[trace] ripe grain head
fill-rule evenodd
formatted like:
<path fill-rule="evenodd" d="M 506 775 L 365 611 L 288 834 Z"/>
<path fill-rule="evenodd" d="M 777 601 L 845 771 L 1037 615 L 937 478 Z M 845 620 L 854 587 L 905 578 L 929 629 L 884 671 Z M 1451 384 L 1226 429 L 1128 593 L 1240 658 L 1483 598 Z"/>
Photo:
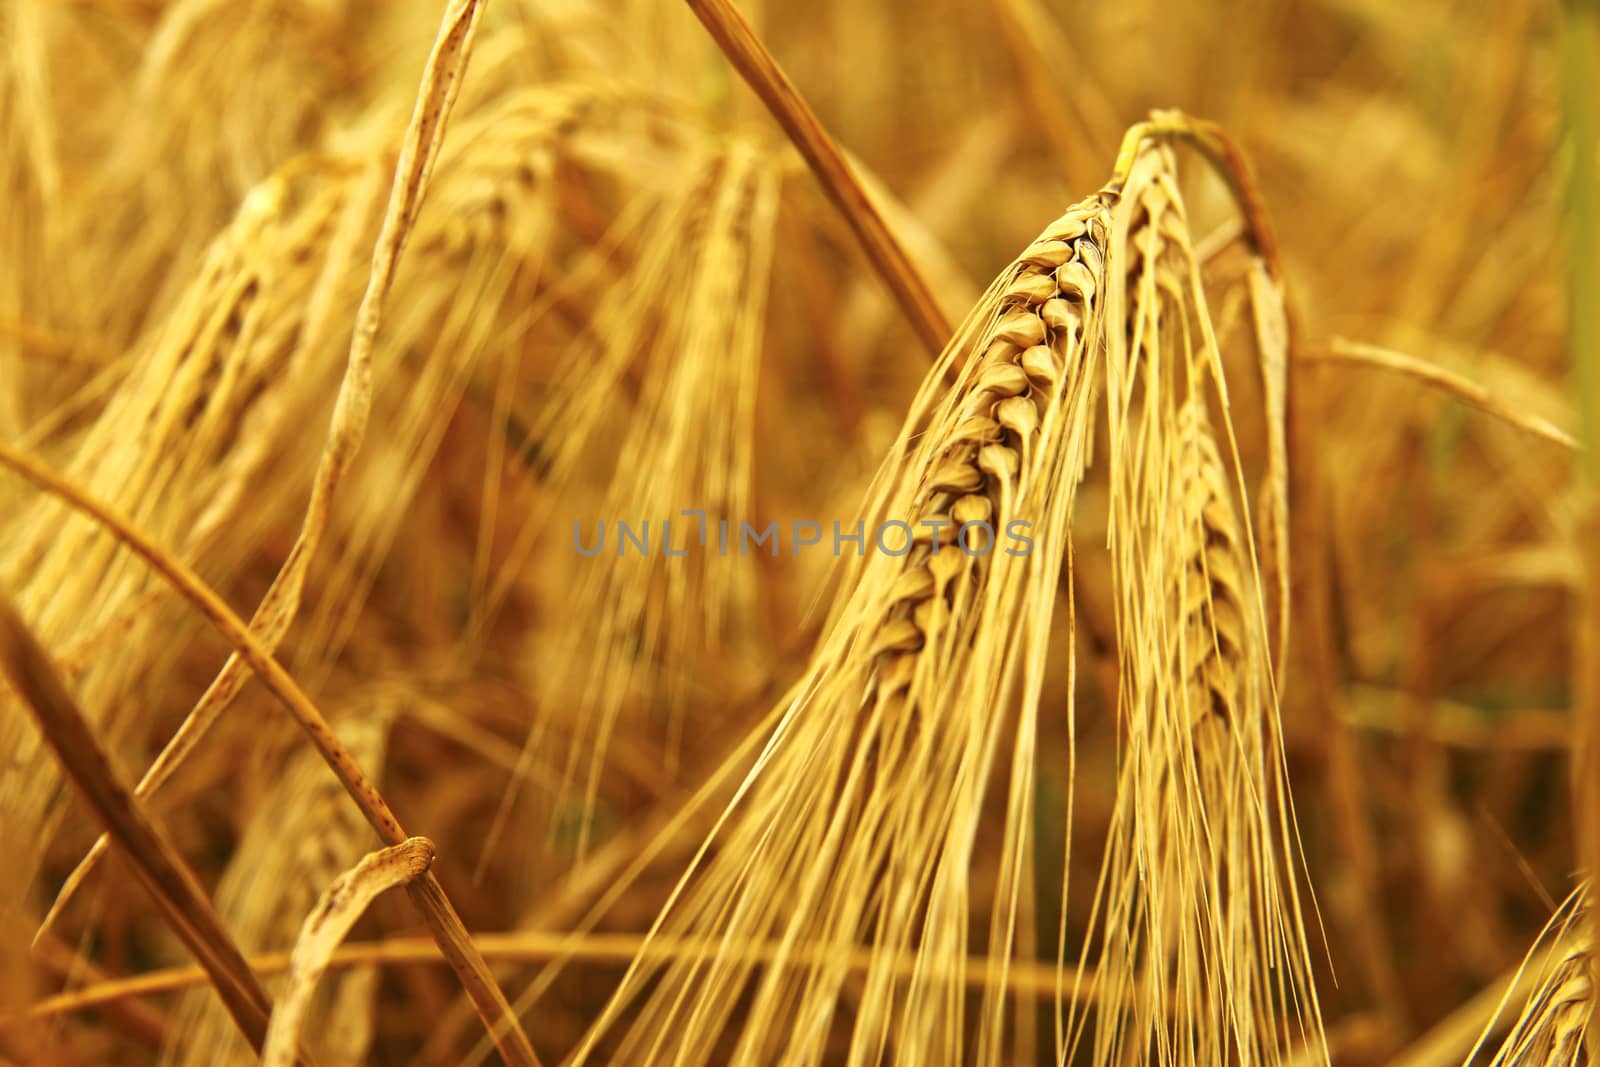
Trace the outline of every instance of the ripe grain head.
<path fill-rule="evenodd" d="M 1108 309 L 1125 309 L 1125 330 L 1107 331 L 1111 523 L 1109 533 L 1122 676 L 1120 778 L 1099 897 L 1098 974 L 1109 990 L 1094 1018 L 1093 1057 L 1101 1064 L 1153 1063 L 1284 1062 L 1305 1043 L 1313 1056 L 1324 1056 L 1304 923 L 1294 883 L 1299 857 L 1286 787 L 1270 631 L 1253 537 L 1236 498 L 1242 494 L 1222 359 L 1170 150 L 1147 147 L 1148 167 L 1126 182 L 1108 284 Z M 1222 433 L 1212 429 L 1211 409 L 1220 410 Z M 1281 405 L 1268 404 L 1267 419 L 1282 418 Z"/>
<path fill-rule="evenodd" d="M 719 1047 L 736 1062 L 767 1062 L 781 1050 L 795 1062 L 820 1062 L 830 1048 L 848 1047 L 869 1058 L 890 1044 L 907 1061 L 996 1063 L 1006 1047 L 1002 1024 L 1006 962 L 1014 951 L 1026 838 L 1008 835 L 988 947 L 997 967 L 974 1033 L 967 1032 L 966 971 L 965 911 L 974 892 L 971 847 L 990 784 L 1009 765 L 1008 826 L 1027 826 L 1031 794 L 1033 728 L 1071 501 L 1085 463 L 1098 355 L 1099 291 L 1108 219 L 1103 199 L 1095 196 L 1057 220 L 997 279 L 928 377 L 862 514 L 869 528 L 889 517 L 912 525 L 917 537 L 907 552 L 875 551 L 845 562 L 845 585 L 811 667 L 783 704 L 767 746 L 656 929 L 663 935 L 712 939 L 729 950 L 710 959 L 635 966 L 578 1057 L 592 1055 L 603 1037 L 629 1062 L 705 1062 Z M 1008 554 L 998 542 L 984 555 L 957 546 L 949 525 L 936 552 L 927 522 L 982 521 L 1001 537 L 1013 520 L 1029 521 L 1036 551 Z M 801 945 L 869 945 L 873 958 L 860 990 L 847 994 L 848 955 L 801 959 Z M 778 944 L 775 958 L 759 969 L 736 947 L 771 939 Z M 1014 745 L 1008 762 L 1000 751 L 1007 735 Z"/>

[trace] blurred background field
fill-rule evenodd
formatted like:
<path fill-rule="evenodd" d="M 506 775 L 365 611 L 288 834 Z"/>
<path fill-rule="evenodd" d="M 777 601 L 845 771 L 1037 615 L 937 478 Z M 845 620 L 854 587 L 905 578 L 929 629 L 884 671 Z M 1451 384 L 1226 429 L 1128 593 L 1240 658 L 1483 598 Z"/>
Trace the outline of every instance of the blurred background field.
<path fill-rule="evenodd" d="M 562 1062 L 601 1013 L 634 951 L 739 779 L 722 768 L 806 667 L 826 612 L 829 553 L 632 560 L 586 569 L 570 550 L 571 523 L 705 507 L 758 520 L 850 520 L 932 360 L 783 135 L 684 5 L 630 0 L 492 0 L 376 342 L 371 421 L 339 485 L 279 654 L 406 821 L 439 846 L 434 870 L 490 957 L 544 1062 Z M 1328 1 L 1087 4 L 1065 0 L 748 3 L 740 7 L 863 176 L 953 323 L 1046 223 L 1106 181 L 1127 127 L 1169 106 L 1217 122 L 1248 154 L 1276 232 L 1295 325 L 1294 636 L 1277 684 L 1312 918 L 1310 951 L 1334 1064 L 1462 1063 L 1488 1013 L 1469 1006 L 1516 967 L 1579 878 L 1570 778 L 1585 505 L 1566 434 L 1579 434 L 1570 320 L 1583 251 L 1568 227 L 1576 166 L 1574 68 L 1597 61 L 1580 4 Z M 46 462 L 193 567 L 247 620 L 289 557 L 306 513 L 395 159 L 441 6 L 383 0 L 8 0 L 0 25 L 0 441 Z M 18 704 L 0 692 L 0 1057 L 20 1065 L 251 1062 L 208 990 L 168 991 L 50 1013 L 29 1008 L 54 993 L 189 962 L 117 854 L 98 864 L 35 943 L 40 922 L 101 829 Z M 108 534 L 18 478 L 0 476 L 0 582 L 48 649 L 127 781 L 142 775 L 224 665 L 228 643 Z M 272 696 L 248 681 L 148 807 L 195 870 L 246 953 L 283 952 L 326 884 L 378 844 Z M 371 951 L 326 979 L 308 1034 L 319 1063 L 468 1063 L 482 1032 L 446 968 Z M 1081 938 L 1113 811 L 1118 728 L 1104 474 L 1080 493 L 1077 517 L 1077 768 L 1065 926 Z M 1066 812 L 1066 671 L 1053 665 L 1042 703 L 1034 826 L 1039 961 L 1053 968 Z M 1225 188 L 1190 154 L 1181 166 L 1194 234 L 1225 272 L 1238 225 Z M 353 940 L 425 950 L 415 912 L 381 897 Z M 1478 407 L 1382 362 L 1412 356 L 1486 389 Z M 1246 470 L 1259 469 L 1266 431 L 1248 378 L 1234 406 Z M 1215 284 L 1218 332 L 1248 329 L 1236 289 Z M 994 809 L 972 862 L 997 864 L 1006 811 Z M 1430 1030 L 1466 1018 L 1465 1044 Z M 1484 406 L 1554 429 L 1541 437 Z"/>

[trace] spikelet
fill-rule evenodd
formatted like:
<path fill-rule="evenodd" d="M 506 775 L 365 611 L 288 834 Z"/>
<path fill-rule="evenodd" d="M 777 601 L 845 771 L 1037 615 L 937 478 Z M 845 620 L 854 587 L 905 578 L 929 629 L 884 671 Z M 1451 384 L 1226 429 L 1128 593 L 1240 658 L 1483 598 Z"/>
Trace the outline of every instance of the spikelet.
<path fill-rule="evenodd" d="M 134 353 L 126 373 L 91 429 L 54 447 L 69 454 L 64 476 L 121 512 L 148 535 L 214 577 L 232 574 L 249 549 L 244 530 L 287 514 L 294 505 L 296 453 L 290 428 L 320 406 L 317 396 L 299 388 L 298 375 L 326 354 L 306 315 L 324 279 L 306 266 L 324 257 L 352 202 L 350 185 L 343 171 L 300 166 L 276 175 L 252 191 L 232 225 L 213 242 L 196 277 Z M 0 578 L 37 621 L 40 637 L 53 649 L 100 644 L 102 652 L 80 666 L 80 692 L 87 715 L 115 734 L 132 705 L 124 698 L 136 679 L 147 678 L 184 646 L 177 634 L 192 631 L 196 621 L 174 609 L 169 595 L 112 535 L 53 500 L 36 496 L 0 521 Z M 0 780 L 0 800 L 13 832 L 39 827 L 56 772 L 21 715 L 0 714 L 0 741 L 19 769 Z M 259 477 L 270 458 L 283 477 Z"/>
<path fill-rule="evenodd" d="M 104 118 L 116 133 L 82 208 L 67 215 L 73 238 L 88 246 L 106 245 L 117 249 L 98 276 L 73 278 L 74 288 L 87 292 L 86 325 L 113 346 L 122 346 L 150 323 L 150 312 L 164 312 L 196 268 L 210 238 L 227 224 L 243 199 L 313 142 L 328 103 L 345 90 L 336 66 L 315 58 L 336 53 L 345 18 L 322 0 L 264 0 L 244 12 L 212 0 L 181 0 L 166 6 L 142 43 L 138 69 L 115 94 Z M 152 301 L 129 301 L 126 294 L 152 291 Z M 208 121 L 195 122 L 196 111 L 203 108 Z"/>
<path fill-rule="evenodd" d="M 315 903 L 320 892 L 369 847 L 370 830 L 315 752 L 302 750 L 291 756 L 256 810 L 217 889 L 216 906 L 246 951 L 280 950 L 293 944 L 302 919 Z M 372 1036 L 373 1002 L 378 976 L 376 968 L 360 967 L 330 975 L 319 990 L 306 1029 L 308 1050 L 321 1063 L 364 1063 Z M 175 1012 L 161 1063 L 169 1067 L 255 1063 L 255 1057 L 208 989 L 187 993 Z M 341 738 L 366 768 L 382 768 L 393 711 L 388 706 L 357 707 L 337 721 Z M 282 985 L 281 975 L 266 984 L 275 997 Z"/>
<path fill-rule="evenodd" d="M 221 280 L 205 274 L 185 297 L 214 317 L 218 286 L 237 298 L 246 338 L 236 356 L 216 341 L 197 347 L 180 331 L 138 368 L 116 398 L 202 414 L 198 425 L 160 426 L 148 451 L 126 449 L 115 421 L 100 420 L 85 446 L 108 473 L 123 472 L 120 500 L 147 483 L 116 463 L 179 463 L 195 502 L 165 515 L 199 514 L 176 543 L 195 553 L 241 508 L 245 493 L 257 521 L 304 504 L 293 492 L 254 493 L 265 464 L 298 455 L 297 482 L 316 459 L 306 449 L 315 440 L 296 431 L 337 387 L 339 331 L 330 324 L 352 315 L 366 267 L 356 249 L 369 243 L 376 169 L 361 177 L 352 160 L 345 165 L 298 163 L 259 188 L 213 254 Z M 558 87 L 497 97 L 467 121 L 469 139 L 446 154 L 437 176 L 443 207 L 427 214 L 417 236 L 417 256 L 428 263 L 402 275 L 393 340 L 384 345 L 383 388 L 376 399 L 391 459 L 361 468 L 365 479 L 346 489 L 362 502 L 333 552 L 303 647 L 313 650 L 295 664 L 306 675 L 337 657 L 448 420 L 479 358 L 499 332 L 500 317 L 473 314 L 478 305 L 459 297 L 470 286 L 485 303 L 506 304 L 544 247 L 549 211 L 539 179 L 549 171 L 548 149 L 577 119 L 591 95 Z M 140 781 L 141 796 L 158 790 L 235 699 L 250 674 L 241 661 L 229 662 Z M 332 185 L 324 214 L 342 205 L 342 217 L 316 231 L 322 244 L 293 246 L 286 261 L 258 267 L 277 224 L 265 211 L 294 211 L 293 191 Z M 265 599 L 256 624 L 269 647 L 282 640 L 297 614 L 308 553 L 291 554 L 274 594 Z M 67 880 L 45 924 L 53 920 L 105 852 L 103 838 Z M 129 613 L 151 609 L 145 598 L 119 610 L 102 628 L 120 633 L 140 624 Z M 435 354 L 411 375 L 396 355 L 413 348 Z M 274 328 L 247 331 L 258 315 L 276 315 Z M 295 270 L 294 264 L 321 255 L 320 271 Z M 174 435 L 187 432 L 192 443 L 185 449 L 171 447 Z M 129 421 L 157 417 L 142 410 L 124 414 Z M 176 379 L 164 391 L 151 386 L 164 376 Z"/>
<path fill-rule="evenodd" d="M 689 181 L 666 198 L 637 241 L 638 259 L 615 286 L 625 297 L 622 307 L 597 309 L 593 322 L 594 359 L 572 359 L 547 408 L 554 421 L 536 432 L 555 438 L 551 472 L 556 491 L 576 476 L 575 451 L 601 452 L 619 457 L 587 519 L 553 529 L 552 598 L 563 606 L 538 644 L 549 647 L 537 670 L 537 688 L 547 694 L 527 736 L 518 776 L 526 773 L 534 751 L 551 747 L 550 726 L 557 715 L 570 731 L 555 805 L 582 813 L 575 848 L 586 849 L 608 746 L 619 727 L 658 736 L 671 773 L 689 708 L 723 697 L 735 684 L 713 685 L 727 673 L 730 648 L 753 635 L 755 560 L 739 549 L 740 523 L 749 519 L 754 399 L 777 213 L 778 170 L 752 145 L 735 142 L 703 156 Z M 630 411 L 614 389 L 599 390 L 643 356 L 637 400 Z M 495 846 L 518 784 L 512 782 L 488 843 Z M 574 627 L 572 618 L 592 620 L 592 626 Z M 623 522 L 634 541 L 623 541 Z"/>
<path fill-rule="evenodd" d="M 1081 202 L 1049 227 L 994 283 L 927 379 L 863 512 L 864 559 L 843 542 L 845 582 L 826 636 L 806 673 L 779 708 L 768 745 L 654 932 L 709 941 L 723 952 L 661 965 L 641 956 L 576 1059 L 586 1062 L 605 1043 L 608 1055 L 629 1063 L 819 1063 L 831 1051 L 873 1061 L 890 1048 L 902 1063 L 993 1063 L 1002 1060 L 1004 977 L 1017 943 L 1032 795 L 1034 720 L 1072 501 L 1087 460 L 1098 352 L 1099 298 L 1108 223 L 1105 196 Z M 992 785 L 1005 790 L 1007 834 L 988 935 L 991 975 L 977 1027 L 968 1026 L 968 907 L 991 887 L 974 885 L 972 862 L 977 825 Z M 872 953 L 851 1012 L 844 1005 L 850 950 Z M 776 953 L 758 969 L 740 948 L 770 940 Z M 626 1029 L 611 1034 L 622 1011 L 638 1010 Z"/>
<path fill-rule="evenodd" d="M 1310 982 L 1308 946 L 1292 873 L 1296 859 L 1271 664 L 1273 656 L 1249 528 L 1241 525 L 1234 486 L 1243 483 L 1223 459 L 1206 411 L 1213 401 L 1225 412 L 1228 393 L 1169 152 L 1145 182 L 1130 180 L 1123 201 L 1126 256 L 1109 286 L 1108 308 L 1127 307 L 1126 330 L 1109 331 L 1107 364 L 1112 492 L 1111 546 L 1121 662 L 1124 729 L 1117 797 L 1096 908 L 1099 951 L 1093 1063 L 1120 1066 L 1136 1064 L 1281 1063 L 1304 1046 L 1323 1058 L 1320 1019 Z"/>
<path fill-rule="evenodd" d="M 600 94 L 583 86 L 555 85 L 511 90 L 482 100 L 454 121 L 398 274 L 377 357 L 379 372 L 373 403 L 383 442 L 383 453 L 355 464 L 344 487 L 319 595 L 307 615 L 295 665 L 299 674 L 317 680 L 339 659 L 404 524 L 415 519 L 413 504 L 459 407 L 468 396 L 494 411 L 502 409 L 539 304 L 538 285 L 550 271 L 547 258 L 560 226 L 552 176 L 571 138 L 593 109 Z M 480 545 L 474 602 L 484 599 L 489 563 Z M 486 525 L 493 525 L 496 495 L 486 486 Z M 483 476 L 490 487 L 502 466 L 493 466 Z"/>
<path fill-rule="evenodd" d="M 1586 885 L 1571 895 L 1556 912 L 1536 943 L 1524 968 L 1532 967 L 1542 941 L 1550 943 L 1521 1014 L 1491 1060 L 1490 1067 L 1579 1067 L 1586 1062 L 1585 1040 L 1594 1015 L 1596 1001 L 1593 980 L 1593 947 Z M 1464 1062 L 1464 1067 L 1473 1062 L 1488 1035 L 1488 1029 Z"/>

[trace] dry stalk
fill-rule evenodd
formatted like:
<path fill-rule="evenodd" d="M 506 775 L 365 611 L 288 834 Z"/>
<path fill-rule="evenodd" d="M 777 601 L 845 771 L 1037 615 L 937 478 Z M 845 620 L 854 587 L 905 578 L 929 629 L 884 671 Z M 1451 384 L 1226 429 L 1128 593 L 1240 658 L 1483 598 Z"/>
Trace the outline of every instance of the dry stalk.
<path fill-rule="evenodd" d="M 124 852 L 136 874 L 160 908 L 170 926 L 195 956 L 246 1039 L 259 1051 L 265 1038 L 271 1003 L 181 855 L 142 810 L 95 739 L 88 724 L 42 648 L 6 597 L 0 597 L 0 672 L 32 713 L 34 720 L 66 770 Z"/>
<path fill-rule="evenodd" d="M 1512 426 L 1569 450 L 1577 451 L 1580 445 L 1572 434 L 1536 414 L 1520 410 L 1501 401 L 1486 386 L 1450 369 L 1395 350 L 1335 337 L 1326 350 L 1307 352 L 1299 358 L 1312 363 L 1346 364 L 1390 371 L 1436 388 Z"/>
<path fill-rule="evenodd" d="M 328 523 L 333 497 L 363 440 L 372 400 L 373 353 L 385 306 L 401 254 L 415 222 L 467 64 L 482 9 L 481 0 L 450 0 L 423 72 L 409 126 L 403 138 L 365 290 L 358 309 L 345 370 L 302 524 L 293 546 L 253 616 L 250 634 L 269 654 L 275 650 L 297 614 L 306 578 Z M 193 748 L 192 735 L 205 729 L 238 692 L 249 672 L 244 660 L 235 652 L 167 747 L 177 754 Z M 337 265 L 342 257 L 336 254 L 329 262 Z M 175 766 L 181 757 L 166 760 Z"/>
<path fill-rule="evenodd" d="M 416 837 L 369 855 L 330 885 L 303 923 L 290 960 L 287 987 L 271 1017 L 260 1059 L 264 1067 L 288 1067 L 292 1062 L 301 1027 L 317 983 L 335 951 L 373 900 L 381 893 L 393 887 L 412 883 L 431 867 L 435 849 L 428 839 Z"/>
<path fill-rule="evenodd" d="M 268 689 L 290 713 L 382 839 L 398 845 L 408 836 L 379 792 L 315 706 L 279 662 L 254 637 L 247 626 L 192 569 L 147 540 L 122 517 L 90 498 L 33 459 L 0 445 L 0 462 L 102 524 L 166 580 L 222 633 Z M 499 987 L 432 873 L 407 888 L 438 943 L 503 1053 L 514 1063 L 538 1063 Z"/>
<path fill-rule="evenodd" d="M 272 650 L 297 612 L 305 578 L 326 525 L 333 495 L 364 436 L 372 391 L 372 354 L 395 269 L 416 217 L 470 53 L 482 9 L 480 0 L 453 0 L 447 6 L 419 86 L 411 120 L 402 143 L 368 281 L 357 315 L 346 369 L 300 534 L 256 614 L 257 627 L 245 628 L 221 600 L 181 564 L 146 543 L 145 559 L 169 564 L 168 576 L 182 575 L 184 590 L 216 621 L 223 620 L 236 649 L 214 687 L 236 690 L 247 666 L 273 674 L 277 692 L 285 701 L 385 840 L 396 845 L 406 838 L 384 801 L 314 707 L 272 657 Z M 431 874 L 409 889 L 509 1063 L 521 1065 L 538 1061 L 485 962 L 478 956 L 441 887 Z M 128 523 L 121 522 L 118 533 L 132 533 Z M 62 484 L 47 474 L 44 483 Z"/>
<path fill-rule="evenodd" d="M 952 330 L 918 269 L 885 224 L 877 208 L 838 147 L 776 61 L 730 0 L 688 0 L 689 5 L 727 58 L 779 122 L 861 244 L 862 248 L 928 351 L 935 353 L 944 350 Z"/>
<path fill-rule="evenodd" d="M 487 958 L 503 963 L 532 963 L 567 959 L 596 964 L 626 965 L 643 955 L 658 960 L 709 960 L 729 951 L 717 942 L 677 942 L 634 934 L 586 934 L 529 930 L 479 934 L 475 939 Z M 51 1019 L 205 985 L 208 980 L 205 971 L 195 966 L 179 966 L 97 981 L 38 1000 L 20 1009 L 0 1014 L 0 1031 L 28 1022 Z M 393 937 L 379 941 L 344 943 L 332 949 L 326 961 L 326 969 L 442 963 L 436 943 L 425 937 Z M 1068 968 L 1064 974 L 1052 963 L 1015 961 L 1008 972 L 1008 996 L 1048 996 L 1064 982 L 1094 996 L 1094 974 L 1079 974 Z M 288 950 L 254 953 L 247 958 L 254 972 L 266 976 L 282 975 L 289 970 L 293 958 Z M 989 983 L 987 960 L 974 956 L 960 967 L 971 989 L 980 991 Z M 746 945 L 741 951 L 755 965 L 764 965 L 778 957 L 779 944 Z M 803 946 L 793 957 L 818 966 L 835 956 L 834 946 Z M 849 953 L 849 968 L 853 974 L 864 974 L 876 959 L 870 951 L 858 950 Z M 906 982 L 918 972 L 918 961 L 905 957 L 894 964 L 899 979 Z M 952 968 L 954 964 L 940 962 L 934 969 Z"/>

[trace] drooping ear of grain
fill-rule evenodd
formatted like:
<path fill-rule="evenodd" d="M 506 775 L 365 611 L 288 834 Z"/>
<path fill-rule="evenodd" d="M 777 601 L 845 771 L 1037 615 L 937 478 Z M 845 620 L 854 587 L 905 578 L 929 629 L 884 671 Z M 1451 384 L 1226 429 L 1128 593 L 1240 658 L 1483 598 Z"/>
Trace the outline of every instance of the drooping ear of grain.
<path fill-rule="evenodd" d="M 583 1063 L 603 1054 L 629 1063 L 819 1063 L 834 1053 L 873 1058 L 889 1047 L 905 1062 L 998 1064 L 1009 1046 L 1006 973 L 1018 945 L 1033 793 L 1035 718 L 1071 506 L 1087 457 L 1099 353 L 1100 291 L 1109 221 L 1104 197 L 1085 200 L 1055 222 L 998 278 L 928 377 L 861 516 L 868 540 L 886 519 L 903 523 L 858 559 L 845 544 L 845 585 L 808 671 L 783 704 L 767 746 L 653 932 L 724 947 L 708 957 L 663 962 L 643 954 L 576 1056 Z M 991 888 L 974 880 L 972 848 L 990 788 L 1004 793 L 1006 830 L 999 876 Z M 969 945 L 968 902 L 993 888 L 987 946 Z M 872 960 L 859 984 L 849 981 L 850 948 L 869 950 Z M 968 952 L 985 947 L 991 959 L 981 976 L 969 973 Z M 763 943 L 777 946 L 763 964 L 742 949 Z M 974 978 L 985 988 L 975 1018 L 967 990 Z M 1010 536 L 1021 528 L 1031 540 L 1031 551 Z"/>
<path fill-rule="evenodd" d="M 1272 672 L 1274 649 L 1251 532 L 1236 497 L 1243 482 L 1221 448 L 1232 441 L 1223 368 L 1170 154 L 1159 150 L 1160 165 L 1126 187 L 1117 270 L 1108 282 L 1108 307 L 1126 307 L 1126 329 L 1108 337 L 1112 557 L 1122 675 L 1123 738 L 1116 802 L 1097 903 L 1099 992 L 1094 1016 L 1093 1061 L 1099 1065 L 1282 1063 L 1301 1053 L 1325 1057 L 1294 870 L 1298 864 Z M 1222 411 L 1221 431 L 1213 428 L 1209 407 Z"/>
<path fill-rule="evenodd" d="M 669 774 L 674 770 L 689 715 L 736 689 L 727 663 L 747 660 L 756 643 L 755 569 L 760 565 L 742 539 L 744 523 L 757 527 L 751 506 L 754 403 L 774 245 L 779 176 L 770 158 L 747 143 L 707 152 L 685 178 L 667 184 L 637 240 L 638 258 L 627 265 L 557 382 L 558 396 L 533 435 L 548 442 L 553 499 L 580 480 L 579 461 L 614 454 L 593 510 L 585 519 L 548 522 L 549 548 L 563 563 L 550 567 L 551 598 L 567 606 L 529 650 L 539 664 L 540 699 L 516 773 L 490 831 L 488 847 L 496 848 L 536 749 L 545 748 L 555 782 L 543 801 L 559 811 L 578 812 L 576 840 L 560 847 L 581 854 L 588 848 L 609 746 L 620 731 L 657 739 Z M 641 380 L 632 403 L 620 379 L 632 372 Z M 577 557 L 578 539 L 599 544 L 595 558 Z M 643 540 L 629 548 L 622 538 L 621 522 Z"/>
<path fill-rule="evenodd" d="M 117 508 L 154 540 L 212 574 L 232 574 L 248 551 L 246 532 L 292 512 L 302 455 L 284 441 L 293 425 L 321 408 L 315 395 L 298 388 L 294 375 L 329 354 L 303 341 L 304 307 L 315 299 L 318 273 L 298 267 L 324 257 L 350 190 L 342 174 L 312 171 L 276 176 L 256 188 L 232 224 L 211 244 L 200 270 L 159 325 L 132 353 L 123 378 L 90 428 L 73 438 L 65 473 L 76 484 Z M 113 739 L 129 729 L 127 696 L 141 680 L 166 669 L 194 632 L 195 625 L 111 535 L 51 499 L 37 497 L 0 518 L 0 579 L 36 617 L 41 639 L 71 662 L 85 646 L 99 649 L 78 685 L 86 714 Z M 0 782 L 8 835 L 36 834 L 48 818 L 56 769 L 31 736 L 24 716 L 0 715 L 0 742 L 18 763 Z M 0 879 L 8 891 L 12 873 L 26 886 L 37 847 L 19 848 L 19 863 Z M 281 477 L 260 477 L 272 458 Z"/>
<path fill-rule="evenodd" d="M 260 187 L 211 255 L 234 272 L 202 276 L 179 306 L 185 313 L 163 327 L 161 344 L 141 358 L 110 409 L 118 418 L 98 423 L 77 466 L 111 475 L 86 482 L 114 502 L 137 501 L 132 517 L 201 513 L 170 543 L 236 567 L 234 541 L 213 544 L 230 522 L 265 522 L 306 504 L 301 490 L 317 461 L 312 438 L 297 432 L 307 419 L 323 418 L 327 397 L 338 389 L 336 349 L 344 344 L 380 202 L 382 172 L 350 164 L 292 165 Z M 500 316 L 533 274 L 549 231 L 548 152 L 589 101 L 586 94 L 555 88 L 497 95 L 465 119 L 462 144 L 447 142 L 436 176 L 438 204 L 421 215 L 398 286 L 392 333 L 379 354 L 375 398 L 387 448 L 401 463 L 337 463 L 322 474 L 325 485 L 343 481 L 352 504 L 332 517 L 324 504 L 308 529 L 307 546 L 322 538 L 321 525 L 340 520 L 296 666 L 311 674 L 338 657 L 461 393 L 500 331 Z M 226 663 L 139 781 L 141 797 L 160 790 L 237 698 L 250 675 L 242 661 Z M 297 619 L 309 560 L 304 550 L 293 556 L 253 620 L 263 641 L 274 649 Z M 130 648 L 164 605 L 159 588 L 114 614 L 112 634 Z M 199 346 L 188 318 L 219 299 L 218 288 L 240 301 L 222 305 L 244 324 Z M 311 196 L 319 228 L 280 252 L 277 230 L 286 224 L 261 213 L 296 211 Z M 89 876 L 106 847 L 103 838 L 69 876 L 44 924 L 47 929 Z M 160 429 L 147 431 L 148 450 L 128 448 L 116 421 L 160 417 Z M 150 498 L 148 485 L 180 456 L 165 497 Z M 419 368 L 400 355 L 413 348 L 431 354 Z M 176 422 L 168 410 L 187 411 L 199 425 Z M 209 346 L 234 345 L 238 351 L 213 356 Z M 42 502 L 40 512 L 56 516 L 58 506 Z M 103 656 L 98 678 L 116 661 Z M 34 537 L 41 541 L 56 527 L 44 526 Z M 211 397 L 195 392 L 215 380 Z M 187 448 L 174 445 L 187 432 Z"/>
<path fill-rule="evenodd" d="M 218 910 L 248 952 L 276 951 L 291 947 L 298 927 L 321 891 L 360 856 L 369 838 L 368 828 L 315 752 L 291 753 L 243 835 L 215 895 Z M 319 1064 L 365 1061 L 372 1038 L 372 1010 L 379 973 L 370 967 L 345 970 L 327 981 L 308 1014 L 305 1048 Z M 204 1067 L 255 1063 L 255 1054 L 232 1030 L 207 990 L 185 994 L 173 1013 L 161 1062 L 166 1067 Z M 338 720 L 341 736 L 364 767 L 382 769 L 393 710 L 380 702 L 372 706 L 363 701 Z M 284 985 L 280 977 L 266 983 L 276 1000 Z"/>
<path fill-rule="evenodd" d="M 1592 975 L 1594 946 L 1590 935 L 1588 889 L 1587 884 L 1570 896 L 1540 935 L 1539 942 L 1550 941 L 1550 950 L 1520 1013 L 1490 1062 L 1490 1067 L 1579 1067 L 1587 1062 L 1584 1045 L 1593 1023 L 1597 1000 Z M 1530 967 L 1541 946 L 1537 941 L 1523 967 Z M 1482 1037 L 1462 1067 L 1473 1063 L 1483 1042 Z"/>

